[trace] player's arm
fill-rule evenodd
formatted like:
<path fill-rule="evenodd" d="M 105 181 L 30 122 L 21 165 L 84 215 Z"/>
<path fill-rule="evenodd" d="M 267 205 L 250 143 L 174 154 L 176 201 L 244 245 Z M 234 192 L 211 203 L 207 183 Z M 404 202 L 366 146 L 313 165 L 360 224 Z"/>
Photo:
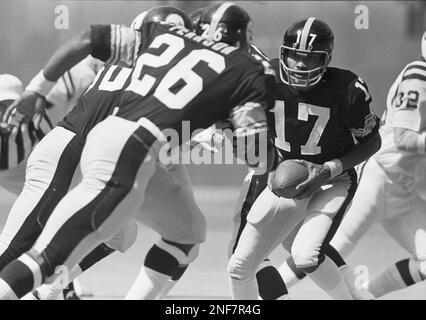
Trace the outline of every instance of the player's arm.
<path fill-rule="evenodd" d="M 395 105 L 396 109 L 392 123 L 394 136 L 394 141 L 396 146 L 399 150 L 413 153 L 424 154 L 426 153 L 426 77 L 418 74 L 416 78 L 407 78 L 402 81 L 398 89 L 398 92 L 393 102 Z"/>
<path fill-rule="evenodd" d="M 245 161 L 249 167 L 253 168 L 257 174 L 261 174 L 271 170 L 276 166 L 278 153 L 271 142 L 266 112 L 274 107 L 275 98 L 274 89 L 275 79 L 274 75 L 270 73 L 270 69 L 263 66 L 257 71 L 260 71 L 246 78 L 246 83 L 242 83 L 240 87 L 244 88 L 238 95 L 239 100 L 236 105 L 232 110 L 229 117 L 229 121 L 234 131 L 234 152 L 235 156 Z M 234 95 L 231 99 L 231 101 L 235 99 Z"/>
<path fill-rule="evenodd" d="M 120 25 L 93 25 L 89 29 L 82 32 L 55 51 L 42 70 L 33 78 L 23 94 L 7 110 L 3 118 L 5 122 L 15 124 L 26 119 L 31 119 L 37 113 L 42 113 L 45 108 L 45 97 L 55 85 L 57 80 L 67 71 L 86 58 L 89 54 L 98 59 L 107 63 L 114 63 L 126 66 L 132 66 L 136 59 L 141 39 L 141 33 Z M 14 122 L 12 116 L 14 116 Z"/>

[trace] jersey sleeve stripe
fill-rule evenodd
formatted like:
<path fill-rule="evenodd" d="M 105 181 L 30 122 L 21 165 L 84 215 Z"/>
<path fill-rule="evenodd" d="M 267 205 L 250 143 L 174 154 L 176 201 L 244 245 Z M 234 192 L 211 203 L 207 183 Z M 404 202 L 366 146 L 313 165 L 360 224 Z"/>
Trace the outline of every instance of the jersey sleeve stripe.
<path fill-rule="evenodd" d="M 416 74 L 411 74 L 407 76 L 405 76 L 403 77 L 401 81 L 401 82 L 407 80 L 418 80 L 425 81 L 426 83 L 426 75 Z"/>
<path fill-rule="evenodd" d="M 112 64 L 116 64 L 127 67 L 132 67 L 136 61 L 139 47 L 141 43 L 141 37 L 140 32 L 131 29 L 123 26 L 116 25 L 113 34 L 115 39 L 110 42 L 114 44 L 112 49 L 111 59 L 106 62 Z"/>
<path fill-rule="evenodd" d="M 117 30 L 119 26 L 117 25 L 112 25 L 111 28 L 111 53 L 110 57 L 106 63 L 110 64 L 114 64 L 117 59 L 117 37 L 119 37 L 120 36 L 118 30 Z"/>
<path fill-rule="evenodd" d="M 426 76 L 426 68 L 422 69 L 423 68 L 410 68 L 409 70 L 408 68 L 404 74 L 404 76 L 408 76 L 412 74 L 418 74 L 424 76 Z"/>
<path fill-rule="evenodd" d="M 411 65 L 406 68 L 406 72 L 413 69 L 419 69 L 426 72 L 426 64 L 421 64 L 415 63 Z"/>

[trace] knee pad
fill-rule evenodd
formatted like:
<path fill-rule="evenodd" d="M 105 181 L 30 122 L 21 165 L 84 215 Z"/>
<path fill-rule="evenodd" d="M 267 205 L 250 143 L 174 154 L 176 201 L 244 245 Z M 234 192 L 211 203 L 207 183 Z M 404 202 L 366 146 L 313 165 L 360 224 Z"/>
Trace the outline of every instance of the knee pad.
<path fill-rule="evenodd" d="M 135 243 L 137 236 L 138 232 L 138 228 L 137 224 L 135 220 L 131 219 L 128 224 L 109 240 L 104 243 L 112 249 L 116 250 L 122 253 L 126 251 Z"/>
<path fill-rule="evenodd" d="M 188 258 L 188 264 L 194 262 L 198 256 L 199 254 L 199 250 L 200 246 L 201 245 L 197 244 L 192 247 L 192 248 L 189 252 L 187 256 Z"/>
<path fill-rule="evenodd" d="M 188 265 L 190 262 L 190 257 L 181 249 L 174 245 L 164 241 L 165 240 L 161 240 L 156 244 L 154 244 L 147 254 L 145 259 L 144 266 L 160 273 L 172 276 L 178 267 L 182 265 Z"/>

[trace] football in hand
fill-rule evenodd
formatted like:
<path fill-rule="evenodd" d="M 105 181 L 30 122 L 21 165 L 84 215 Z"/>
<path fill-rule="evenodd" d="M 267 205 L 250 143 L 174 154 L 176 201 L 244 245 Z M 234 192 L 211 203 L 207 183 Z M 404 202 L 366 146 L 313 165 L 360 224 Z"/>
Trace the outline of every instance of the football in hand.
<path fill-rule="evenodd" d="M 309 172 L 307 168 L 302 164 L 294 160 L 290 159 L 284 161 L 280 163 L 276 169 L 269 174 L 269 179 L 268 184 L 273 193 L 280 197 L 287 198 L 294 198 L 304 189 L 296 190 L 297 186 L 308 178 Z"/>

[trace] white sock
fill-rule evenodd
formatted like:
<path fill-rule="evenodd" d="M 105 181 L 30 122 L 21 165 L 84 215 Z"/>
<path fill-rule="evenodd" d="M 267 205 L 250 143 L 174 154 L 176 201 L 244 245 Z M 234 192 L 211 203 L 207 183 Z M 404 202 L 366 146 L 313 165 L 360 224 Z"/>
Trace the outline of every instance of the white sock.
<path fill-rule="evenodd" d="M 162 274 L 144 266 L 141 269 L 139 274 L 128 293 L 126 295 L 124 299 L 127 300 L 154 300 L 166 286 L 168 282 L 171 278 L 169 275 Z"/>
<path fill-rule="evenodd" d="M 289 288 L 293 286 L 300 281 L 300 280 L 294 272 L 290 267 L 287 262 L 288 261 L 285 261 L 279 266 L 278 271 L 280 274 L 287 288 Z"/>
<path fill-rule="evenodd" d="M 255 277 L 253 277 L 247 280 L 238 280 L 231 277 L 230 278 L 230 286 L 233 300 L 258 300 L 259 295 L 259 291 L 257 282 Z"/>
<path fill-rule="evenodd" d="M 174 286 L 177 284 L 177 281 L 171 280 L 170 278 L 162 290 L 161 291 L 156 298 L 156 300 L 161 300 L 165 299 Z"/>
<path fill-rule="evenodd" d="M 355 300 L 371 300 L 375 298 L 373 294 L 366 289 L 367 283 L 362 283 L 361 281 L 357 281 L 357 277 L 351 267 L 347 265 L 344 265 L 338 268 L 341 273 L 343 279 L 350 293 Z"/>
<path fill-rule="evenodd" d="M 18 298 L 14 292 L 6 282 L 2 279 L 0 279 L 0 300 L 18 300 Z"/>
<path fill-rule="evenodd" d="M 326 256 L 325 259 L 318 267 L 314 272 L 308 274 L 312 280 L 334 300 L 353 300 L 353 299 L 347 287 L 337 266 L 331 259 Z"/>

